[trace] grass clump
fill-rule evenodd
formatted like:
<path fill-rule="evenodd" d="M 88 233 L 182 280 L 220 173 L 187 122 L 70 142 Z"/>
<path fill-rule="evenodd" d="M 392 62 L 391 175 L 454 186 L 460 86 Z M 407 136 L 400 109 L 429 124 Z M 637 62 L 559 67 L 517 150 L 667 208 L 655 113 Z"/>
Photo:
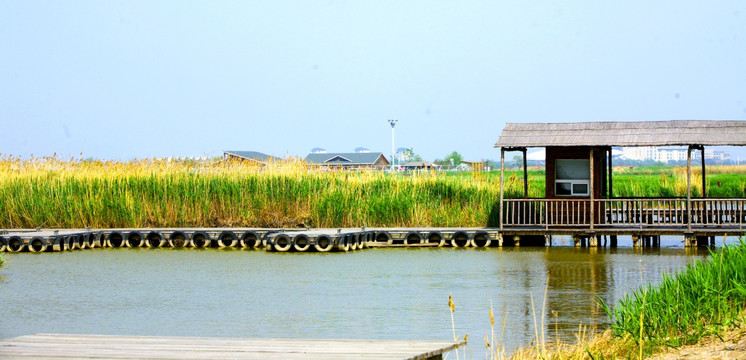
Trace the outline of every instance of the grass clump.
<path fill-rule="evenodd" d="M 616 337 L 630 336 L 648 353 L 661 347 L 677 347 L 695 343 L 706 336 L 716 336 L 720 333 L 744 324 L 743 312 L 746 307 L 746 244 L 743 239 L 738 245 L 724 247 L 712 253 L 708 260 L 691 263 L 684 271 L 672 276 L 664 274 L 662 282 L 656 286 L 648 285 L 623 298 L 614 309 L 607 309 L 613 321 L 611 328 Z"/>

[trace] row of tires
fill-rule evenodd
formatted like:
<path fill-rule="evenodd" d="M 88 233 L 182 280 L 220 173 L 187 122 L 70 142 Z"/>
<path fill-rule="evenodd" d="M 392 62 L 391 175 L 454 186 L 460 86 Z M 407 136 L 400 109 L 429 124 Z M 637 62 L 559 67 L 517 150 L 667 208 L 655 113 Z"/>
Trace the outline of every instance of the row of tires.
<path fill-rule="evenodd" d="M 177 248 L 239 247 L 252 248 L 262 245 L 261 234 L 253 231 L 247 231 L 237 234 L 231 231 L 224 231 L 212 237 L 207 231 L 196 231 L 192 232 L 176 231 L 169 232 L 153 231 L 142 232 L 137 230 L 131 231 L 87 232 L 46 237 L 36 236 L 26 239 L 19 236 L 0 236 L 0 251 L 15 252 L 32 252 L 65 251 L 103 247 L 118 248 L 122 247 L 137 248 L 141 247 L 150 248 L 170 247 Z"/>
<path fill-rule="evenodd" d="M 411 231 L 405 234 L 397 234 L 395 239 L 389 231 L 365 231 L 331 235 L 313 235 L 303 232 L 268 232 L 262 233 L 254 231 L 235 232 L 226 230 L 219 233 L 203 231 L 133 231 L 92 231 L 47 237 L 36 236 L 25 239 L 20 236 L 0 236 L 0 252 L 32 252 L 65 251 L 102 247 L 155 248 L 167 247 L 176 248 L 224 248 L 229 247 L 250 249 L 260 247 L 280 252 L 295 251 L 299 252 L 314 251 L 322 252 L 337 251 L 352 251 L 365 248 L 371 243 L 394 245 L 407 245 L 428 244 L 432 246 L 473 247 L 489 247 L 492 241 L 488 233 L 483 231 L 474 232 L 460 231 L 445 234 L 438 231 L 427 232 Z"/>
<path fill-rule="evenodd" d="M 432 246 L 473 247 L 488 247 L 493 243 L 488 232 L 478 231 L 472 234 L 466 231 L 458 231 L 448 234 L 444 234 L 439 231 L 432 231 L 424 234 L 418 231 L 411 231 L 396 239 L 387 231 L 364 231 L 358 232 L 339 234 L 335 236 L 327 235 L 310 236 L 304 233 L 281 233 L 270 236 L 267 242 L 267 249 L 282 252 L 292 251 L 301 252 L 311 251 L 326 252 L 334 250 L 341 251 L 352 251 L 365 248 L 371 243 L 393 245 L 413 245 L 428 244 Z"/>

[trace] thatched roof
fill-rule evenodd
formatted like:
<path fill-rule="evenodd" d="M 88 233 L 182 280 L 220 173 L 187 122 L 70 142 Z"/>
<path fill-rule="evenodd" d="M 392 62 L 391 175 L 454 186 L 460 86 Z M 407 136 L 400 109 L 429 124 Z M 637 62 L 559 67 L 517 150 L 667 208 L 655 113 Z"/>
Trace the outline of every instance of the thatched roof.
<path fill-rule="evenodd" d="M 669 121 L 621 122 L 550 123 L 508 123 L 494 147 L 535 147 L 558 146 L 669 146 L 696 145 L 721 146 L 746 146 L 746 121 L 677 120 Z"/>

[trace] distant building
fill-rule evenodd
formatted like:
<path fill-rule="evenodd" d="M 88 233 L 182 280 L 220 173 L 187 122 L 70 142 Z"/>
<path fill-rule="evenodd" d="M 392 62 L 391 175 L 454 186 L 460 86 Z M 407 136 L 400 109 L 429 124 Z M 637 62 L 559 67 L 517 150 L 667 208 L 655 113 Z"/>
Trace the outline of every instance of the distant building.
<path fill-rule="evenodd" d="M 730 160 L 730 153 L 726 151 L 722 151 L 716 150 L 709 148 L 705 148 L 705 160 L 711 160 L 718 163 L 729 162 Z M 701 152 L 696 151 L 692 153 L 692 158 L 697 160 L 701 160 Z"/>
<path fill-rule="evenodd" d="M 665 163 L 672 162 L 681 162 L 687 160 L 687 148 L 673 148 L 659 147 L 643 146 L 641 147 L 626 147 L 622 148 L 622 154 L 621 158 L 626 160 L 645 161 L 652 161 Z M 726 162 L 730 160 L 730 154 L 725 151 L 720 151 L 709 148 L 705 150 L 705 160 L 710 160 L 716 162 Z M 696 151 L 692 153 L 692 159 L 701 159 L 701 153 Z"/>
<path fill-rule="evenodd" d="M 224 157 L 230 159 L 238 159 L 254 163 L 258 165 L 265 165 L 270 162 L 274 162 L 281 161 L 282 159 L 266 154 L 260 152 L 252 151 L 224 151 Z"/>
<path fill-rule="evenodd" d="M 381 152 L 363 152 L 359 153 L 356 152 L 352 153 L 309 153 L 304 160 L 308 164 L 316 166 L 325 166 L 329 168 L 346 169 L 371 168 L 382 168 L 391 164 L 389 161 Z"/>
<path fill-rule="evenodd" d="M 439 169 L 440 167 L 441 166 L 431 163 L 433 162 L 421 161 L 414 161 L 416 162 L 411 162 L 401 165 L 402 168 L 407 171 L 414 170 L 426 170 Z"/>

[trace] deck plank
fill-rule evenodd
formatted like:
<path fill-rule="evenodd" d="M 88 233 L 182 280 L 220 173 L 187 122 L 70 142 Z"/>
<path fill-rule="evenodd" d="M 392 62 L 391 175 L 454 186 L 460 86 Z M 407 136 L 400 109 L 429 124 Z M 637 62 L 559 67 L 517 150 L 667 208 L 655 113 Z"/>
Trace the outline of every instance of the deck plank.
<path fill-rule="evenodd" d="M 369 340 L 340 340 L 229 338 L 116 336 L 102 335 L 38 334 L 18 337 L 0 341 L 0 359 L 67 359 L 71 358 L 94 359 L 347 359 L 351 358 L 364 359 L 424 359 L 442 354 L 464 345 L 464 342 L 388 340 L 377 341 Z"/>

